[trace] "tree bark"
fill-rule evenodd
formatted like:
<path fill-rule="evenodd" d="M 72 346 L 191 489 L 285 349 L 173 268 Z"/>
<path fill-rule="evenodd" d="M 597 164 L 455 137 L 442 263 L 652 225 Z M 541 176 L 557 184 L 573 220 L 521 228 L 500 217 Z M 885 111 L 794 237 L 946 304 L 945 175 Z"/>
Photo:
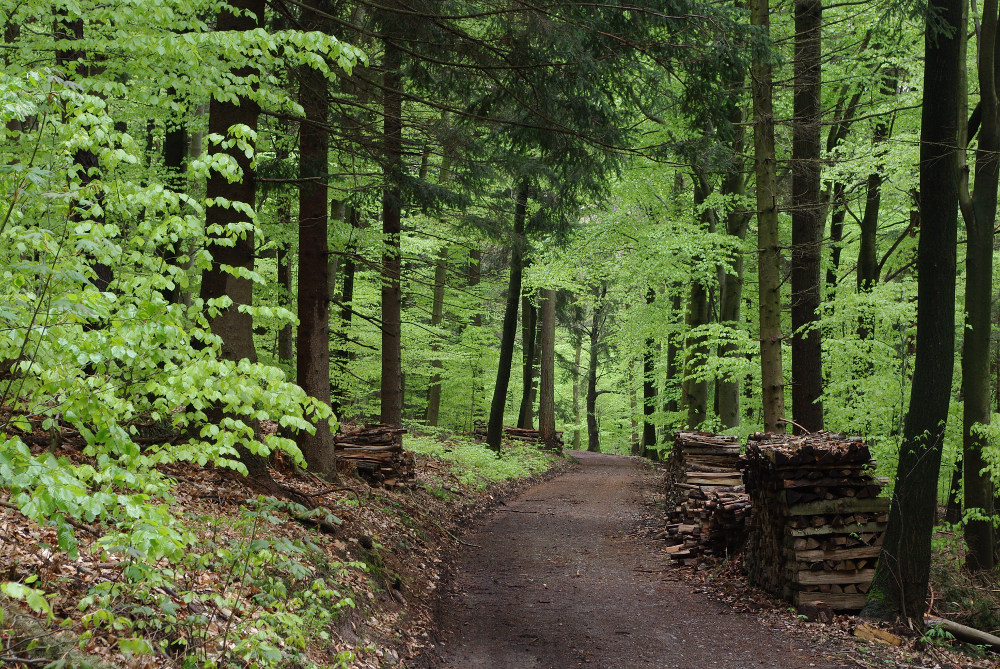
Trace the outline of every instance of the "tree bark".
<path fill-rule="evenodd" d="M 697 372 L 697 368 L 704 365 L 709 353 L 705 334 L 690 334 L 693 330 L 710 322 L 710 315 L 708 287 L 702 280 L 695 278 L 691 284 L 685 320 L 688 332 L 687 337 L 688 354 L 685 361 L 682 385 L 682 404 L 687 407 L 687 427 L 693 429 L 701 425 L 707 419 L 708 383 L 705 379 L 689 378 Z M 703 205 L 711 193 L 711 186 L 703 175 L 696 175 L 694 181 L 694 201 L 696 206 Z M 706 231 L 712 234 L 715 230 L 715 211 L 706 208 L 700 216 Z"/>
<path fill-rule="evenodd" d="M 556 321 L 556 291 L 552 289 L 544 289 L 542 293 L 541 318 L 540 362 L 539 385 L 539 426 L 540 438 L 543 442 L 551 447 L 556 445 L 555 407 L 555 343 Z"/>
<path fill-rule="evenodd" d="M 598 299 L 594 306 L 593 322 L 590 331 L 590 339 L 586 399 L 587 424 L 588 432 L 588 452 L 600 452 L 600 437 L 596 411 L 596 401 L 598 396 L 597 387 L 597 378 L 599 349 L 601 341 L 601 332 L 603 325 L 603 307 L 600 303 L 606 293 L 606 287 L 602 287 L 598 294 Z"/>
<path fill-rule="evenodd" d="M 298 316 L 296 368 L 298 385 L 311 397 L 328 404 L 331 400 L 330 364 L 328 211 L 327 183 L 328 177 L 328 85 L 326 77 L 321 71 L 309 66 L 299 68 L 299 102 L 304 111 L 304 120 L 299 126 L 299 187 L 297 312 Z M 310 470 L 323 477 L 336 479 L 336 464 L 333 437 L 328 419 L 315 423 L 315 433 L 299 431 L 296 440 Z M 303 19 L 308 28 L 323 30 L 326 22 L 319 20 L 306 7 Z M 321 10 L 327 6 L 324 0 L 308 0 L 309 8 Z"/>
<path fill-rule="evenodd" d="M 950 400 L 954 353 L 957 220 L 958 198 L 957 171 L 960 41 L 965 38 L 962 0 L 930 0 L 927 11 L 920 153 L 920 202 L 921 222 L 917 256 L 918 284 L 916 350 L 909 408 L 904 426 L 887 531 L 863 614 L 874 617 L 892 618 L 900 615 L 920 620 L 925 609 L 941 453 Z"/>
<path fill-rule="evenodd" d="M 428 390 L 428 403 L 425 415 L 425 421 L 428 426 L 438 426 L 441 398 L 441 372 L 443 365 L 440 356 L 436 354 L 440 349 L 440 345 L 436 337 L 431 349 L 435 354 L 432 358 L 431 365 L 433 369 Z M 435 329 L 439 327 L 443 319 L 443 313 L 445 286 L 447 275 L 447 267 L 448 249 L 444 245 L 440 250 L 435 265 L 434 291 L 432 304 L 431 325 Z"/>
<path fill-rule="evenodd" d="M 827 268 L 826 279 L 828 298 L 832 300 L 835 296 L 837 286 L 840 261 L 842 250 L 843 230 L 846 214 L 845 185 L 840 182 L 835 182 L 833 186 L 831 224 L 830 234 L 831 244 L 830 263 Z"/>
<path fill-rule="evenodd" d="M 795 423 L 811 433 L 823 429 L 823 413 L 821 399 L 823 389 L 821 338 L 818 312 L 821 298 L 820 263 L 824 221 L 821 217 L 823 207 L 820 198 L 820 137 L 822 110 L 820 102 L 821 84 L 821 38 L 822 0 L 795 0 L 795 38 L 793 72 L 792 179 L 791 317 L 792 327 L 792 408 Z"/>
<path fill-rule="evenodd" d="M 736 252 L 730 259 L 731 268 L 724 273 L 720 289 L 719 318 L 721 323 L 736 330 L 740 327 L 744 264 L 742 252 Z M 727 197 L 732 196 L 739 202 L 745 195 L 746 178 L 743 167 L 744 137 L 743 114 L 735 104 L 730 116 L 734 124 L 734 136 L 731 143 L 734 164 L 729 167 L 723 179 L 722 194 Z M 717 385 L 718 418 L 725 429 L 739 426 L 740 416 L 739 381 L 735 379 L 721 379 Z M 728 211 L 725 221 L 727 234 L 741 241 L 745 239 L 751 214 L 741 206 Z M 739 355 L 736 344 L 728 343 L 719 347 L 719 357 L 735 357 Z"/>
<path fill-rule="evenodd" d="M 532 393 L 534 382 L 534 362 L 536 357 L 535 342 L 537 327 L 537 309 L 531 302 L 528 296 L 524 294 L 521 305 L 522 346 L 522 392 L 517 423 L 518 428 L 533 429 L 533 408 Z"/>
<path fill-rule="evenodd" d="M 643 369 L 643 424 L 641 446 L 638 454 L 652 459 L 656 457 L 657 451 L 657 443 L 656 426 L 654 422 L 655 404 L 657 399 L 655 377 L 655 346 L 654 341 L 651 337 L 646 339 L 643 351 L 642 365 Z M 646 304 L 652 304 L 655 300 L 655 291 L 649 287 L 646 294 Z"/>
<path fill-rule="evenodd" d="M 500 353 L 496 380 L 488 425 L 486 444 L 493 450 L 499 452 L 503 429 L 503 424 L 507 393 L 509 385 L 514 344 L 516 336 L 518 309 L 521 295 L 522 263 L 525 242 L 524 231 L 528 182 L 524 181 L 517 187 L 515 203 L 513 236 L 511 242 L 511 262 L 508 292 L 502 328 Z"/>
<path fill-rule="evenodd" d="M 781 327 L 780 241 L 778 232 L 777 189 L 774 131 L 772 68 L 769 55 L 758 49 L 754 53 L 751 69 L 751 90 L 754 114 L 754 150 L 758 229 L 758 257 L 759 324 L 763 415 L 765 431 L 778 432 L 781 427 L 780 422 L 784 417 L 784 388 L 781 347 L 783 338 Z M 770 40 L 769 0 L 751 0 L 751 24 L 761 29 L 766 38 Z"/>
<path fill-rule="evenodd" d="M 382 203 L 382 219 L 385 250 L 382 257 L 381 320 L 381 420 L 383 424 L 398 427 L 402 426 L 403 387 L 401 351 L 401 324 L 402 312 L 400 236 L 401 232 L 402 162 L 402 132 L 401 49 L 390 37 L 384 40 L 384 95 L 383 106 L 384 122 L 383 153 L 385 182 Z M 391 17 L 390 21 L 397 21 L 399 17 Z"/>
<path fill-rule="evenodd" d="M 341 308 L 338 326 L 335 335 L 336 343 L 332 358 L 333 366 L 340 371 L 345 370 L 351 357 L 347 347 L 349 339 L 353 314 L 353 302 L 356 267 L 355 255 L 359 250 L 358 233 L 368 224 L 362 222 L 358 209 L 349 205 L 345 209 L 345 217 L 352 227 L 351 238 L 345 250 L 342 273 L 343 277 L 340 299 Z M 331 381 L 331 406 L 336 416 L 341 417 L 346 400 L 347 384 L 334 377 Z"/>
<path fill-rule="evenodd" d="M 276 255 L 277 261 L 277 281 L 282 292 L 279 304 L 290 310 L 294 310 L 292 286 L 292 274 L 288 248 L 284 243 L 278 247 Z M 293 341 L 293 323 L 288 323 L 279 330 L 277 357 L 280 362 L 291 364 L 294 360 L 295 355 Z M 290 203 L 287 199 L 283 199 L 279 209 L 279 220 L 289 225 L 291 216 Z"/>
<path fill-rule="evenodd" d="M 979 509 L 987 519 L 994 513 L 994 489 L 983 453 L 990 440 L 979 431 L 979 426 L 989 425 L 991 418 L 990 346 L 993 265 L 993 243 L 1000 169 L 997 155 L 1000 150 L 1000 104 L 997 92 L 998 60 L 1000 56 L 1000 41 L 998 37 L 998 0 L 986 0 L 983 7 L 977 70 L 980 89 L 982 115 L 975 165 L 975 189 L 970 198 L 967 189 L 967 179 L 963 177 L 960 195 L 967 233 L 965 300 L 966 313 L 962 351 L 964 510 Z M 964 533 L 967 546 L 966 563 L 971 570 L 993 571 L 994 565 L 994 528 L 991 520 L 969 520 Z"/>

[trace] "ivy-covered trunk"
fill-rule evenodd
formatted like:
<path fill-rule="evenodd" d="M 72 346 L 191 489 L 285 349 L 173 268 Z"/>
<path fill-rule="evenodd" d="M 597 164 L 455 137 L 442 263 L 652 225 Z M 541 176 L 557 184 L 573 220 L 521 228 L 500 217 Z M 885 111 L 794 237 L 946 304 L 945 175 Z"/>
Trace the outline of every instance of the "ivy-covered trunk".
<path fill-rule="evenodd" d="M 960 43 L 965 37 L 962 0 L 930 0 L 926 13 L 925 54 L 920 149 L 920 235 L 917 254 L 918 287 L 915 365 L 888 522 L 883 545 L 863 614 L 890 620 L 900 615 L 921 621 L 925 609 L 931 553 L 931 538 L 936 512 L 938 479 L 945 428 L 951 397 L 955 336 L 955 296 L 958 190 L 957 134 L 958 130 Z M 994 17 L 998 4 L 990 0 Z"/>

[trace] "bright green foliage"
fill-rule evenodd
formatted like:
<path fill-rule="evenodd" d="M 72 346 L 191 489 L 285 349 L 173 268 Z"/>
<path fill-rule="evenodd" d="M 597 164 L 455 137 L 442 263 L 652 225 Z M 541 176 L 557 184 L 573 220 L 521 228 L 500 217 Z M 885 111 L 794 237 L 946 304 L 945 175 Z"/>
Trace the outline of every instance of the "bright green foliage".
<path fill-rule="evenodd" d="M 498 454 L 479 443 L 456 437 L 452 437 L 448 442 L 442 442 L 430 437 L 414 437 L 408 441 L 407 447 L 417 453 L 432 456 L 455 463 L 458 470 L 458 480 L 465 485 L 471 484 L 481 489 L 490 483 L 529 477 L 543 472 L 551 467 L 554 456 L 532 447 L 524 446 L 503 450 Z"/>

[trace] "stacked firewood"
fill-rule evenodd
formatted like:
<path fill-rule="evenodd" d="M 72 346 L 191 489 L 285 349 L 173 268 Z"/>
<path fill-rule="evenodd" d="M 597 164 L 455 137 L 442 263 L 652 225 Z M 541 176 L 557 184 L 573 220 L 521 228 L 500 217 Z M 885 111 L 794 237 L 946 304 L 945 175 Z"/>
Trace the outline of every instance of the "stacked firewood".
<path fill-rule="evenodd" d="M 539 430 L 509 426 L 504 426 L 504 436 L 508 439 L 556 449 L 562 451 L 564 444 L 562 431 L 556 431 L 556 439 L 554 444 L 549 445 L 545 443 L 541 437 Z M 488 426 L 485 420 L 475 420 L 473 428 L 473 435 L 480 438 L 485 439 L 487 435 L 487 430 Z"/>
<path fill-rule="evenodd" d="M 358 475 L 374 487 L 383 486 L 389 489 L 415 478 L 415 462 L 413 454 L 402 449 L 402 436 L 407 430 L 383 425 L 378 425 L 349 430 L 335 436 L 335 450 L 338 460 L 349 462 L 355 466 Z"/>
<path fill-rule="evenodd" d="M 744 476 L 753 509 L 749 525 L 749 536 L 743 563 L 751 582 L 798 605 L 820 602 L 837 610 L 857 610 L 862 607 L 872 579 L 888 516 L 888 499 L 878 497 L 883 484 L 870 473 L 875 467 L 868 445 L 861 439 L 822 432 L 803 436 L 753 434 L 747 444 Z"/>
<path fill-rule="evenodd" d="M 750 505 L 749 498 L 745 493 L 738 467 L 741 449 L 737 438 L 701 432 L 682 432 L 677 433 L 673 450 L 668 460 L 666 477 L 667 515 L 666 537 L 668 544 L 667 553 L 676 562 L 686 565 L 696 564 L 707 557 L 723 557 L 738 551 L 744 542 L 746 523 Z"/>

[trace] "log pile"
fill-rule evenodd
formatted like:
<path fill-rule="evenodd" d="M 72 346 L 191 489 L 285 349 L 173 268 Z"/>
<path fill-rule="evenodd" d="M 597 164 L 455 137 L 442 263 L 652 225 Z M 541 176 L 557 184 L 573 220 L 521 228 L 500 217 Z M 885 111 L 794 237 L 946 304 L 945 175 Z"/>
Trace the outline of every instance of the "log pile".
<path fill-rule="evenodd" d="M 541 438 L 539 430 L 509 426 L 504 426 L 504 437 L 509 440 L 522 442 L 540 446 L 544 448 L 552 448 L 560 451 L 564 448 L 563 431 L 556 431 L 556 443 L 548 446 Z M 482 439 L 486 439 L 488 426 L 485 420 L 475 420 L 473 430 L 473 435 Z"/>
<path fill-rule="evenodd" d="M 667 515 L 666 537 L 668 544 L 667 553 L 676 563 L 692 565 L 711 557 L 724 557 L 738 551 L 744 542 L 746 523 L 750 505 L 749 497 L 745 494 L 738 466 L 740 455 L 740 444 L 736 437 L 723 436 L 700 432 L 677 432 L 674 447 L 668 460 L 666 477 Z"/>
<path fill-rule="evenodd" d="M 349 462 L 355 466 L 358 475 L 374 487 L 382 487 L 391 488 L 413 479 L 415 475 L 415 462 L 413 454 L 402 449 L 402 436 L 407 430 L 383 425 L 369 426 L 335 435 L 335 452 L 339 460 Z"/>
<path fill-rule="evenodd" d="M 751 436 L 747 445 L 744 467 L 744 478 L 753 509 L 749 525 L 749 536 L 743 560 L 745 570 L 751 582 L 798 605 L 820 602 L 836 610 L 858 610 L 862 607 L 872 579 L 888 516 L 889 499 L 878 497 L 882 483 L 871 474 L 875 464 L 867 444 L 861 439 L 822 432 L 803 436 L 760 434 Z"/>

